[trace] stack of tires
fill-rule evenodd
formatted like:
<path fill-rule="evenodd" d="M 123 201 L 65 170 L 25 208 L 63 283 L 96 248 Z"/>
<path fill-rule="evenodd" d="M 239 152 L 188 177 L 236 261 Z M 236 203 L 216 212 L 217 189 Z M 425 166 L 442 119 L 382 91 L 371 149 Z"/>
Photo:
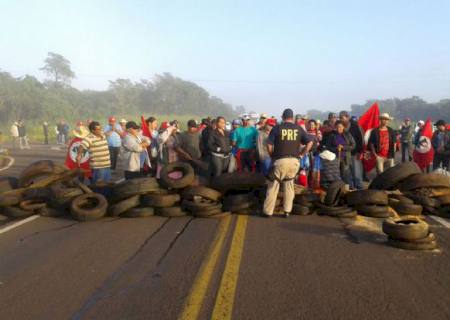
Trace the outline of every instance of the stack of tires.
<path fill-rule="evenodd" d="M 249 215 L 257 211 L 258 207 L 258 198 L 253 191 L 238 190 L 234 191 L 228 191 L 224 197 L 223 206 L 224 210 L 228 211 L 234 214 Z"/>
<path fill-rule="evenodd" d="M 322 215 L 340 218 L 353 218 L 357 216 L 357 212 L 352 208 L 347 205 L 344 201 L 345 193 L 345 183 L 341 181 L 335 181 L 329 185 L 325 196 L 321 202 L 316 202 L 316 211 L 318 215 Z"/>
<path fill-rule="evenodd" d="M 394 210 L 400 215 L 410 215 L 433 214 L 445 217 L 450 217 L 450 176 L 439 173 L 434 173 L 424 174 L 414 162 L 406 162 L 395 166 L 386 170 L 375 178 L 369 186 L 369 189 L 395 191 L 390 197 L 389 203 Z"/>
<path fill-rule="evenodd" d="M 230 212 L 222 210 L 222 193 L 214 189 L 202 186 L 194 186 L 184 190 L 182 193 L 182 207 L 192 215 L 199 218 L 217 218 L 226 216 L 231 214 Z"/>
<path fill-rule="evenodd" d="M 421 219 L 415 216 L 405 216 L 398 218 L 388 218 L 383 223 L 383 231 L 388 237 L 388 245 L 398 248 L 409 250 L 432 250 L 437 248 L 437 244 L 435 236 L 429 229 L 428 224 Z"/>
<path fill-rule="evenodd" d="M 359 215 L 375 218 L 387 218 L 392 216 L 393 214 L 389 205 L 388 196 L 386 192 L 382 190 L 356 190 L 358 191 L 349 192 L 346 196 L 346 203 L 355 209 Z"/>
<path fill-rule="evenodd" d="M 320 203 L 320 197 L 318 194 L 312 193 L 302 193 L 295 196 L 292 211 L 291 213 L 295 215 L 308 215 L 312 214 L 315 210 L 317 206 L 318 203 Z"/>

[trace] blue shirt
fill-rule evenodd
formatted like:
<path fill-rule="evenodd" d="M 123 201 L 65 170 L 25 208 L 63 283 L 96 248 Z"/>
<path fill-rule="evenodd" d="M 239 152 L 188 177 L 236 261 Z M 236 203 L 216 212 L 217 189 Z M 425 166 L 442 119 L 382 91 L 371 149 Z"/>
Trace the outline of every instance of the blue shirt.
<path fill-rule="evenodd" d="M 121 136 L 116 132 L 112 132 L 111 135 L 107 136 L 109 135 L 105 136 L 107 137 L 108 146 L 111 147 L 121 147 Z M 104 127 L 104 131 L 105 133 L 109 131 L 111 131 L 112 127 L 109 124 Z M 115 124 L 115 128 L 118 132 L 122 133 L 123 132 L 121 127 L 119 124 Z"/>
<path fill-rule="evenodd" d="M 241 126 L 233 131 L 231 136 L 231 140 L 235 142 L 236 142 L 236 147 L 239 149 L 255 149 L 256 147 L 256 141 L 258 134 L 258 132 L 256 128 L 252 126 L 245 127 Z"/>

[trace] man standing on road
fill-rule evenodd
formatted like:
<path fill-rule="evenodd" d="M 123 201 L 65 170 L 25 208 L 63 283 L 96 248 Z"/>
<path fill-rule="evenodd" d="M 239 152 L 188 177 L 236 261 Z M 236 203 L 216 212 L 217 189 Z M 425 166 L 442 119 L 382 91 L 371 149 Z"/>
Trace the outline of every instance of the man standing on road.
<path fill-rule="evenodd" d="M 99 122 L 94 121 L 89 124 L 90 134 L 84 138 L 78 150 L 77 158 L 76 158 L 78 166 L 80 166 L 81 159 L 83 155 L 83 150 L 88 151 L 90 158 L 90 166 L 92 170 L 92 185 L 99 181 L 107 182 L 111 180 L 111 168 L 110 155 L 108 147 L 108 143 L 105 135 Z"/>
<path fill-rule="evenodd" d="M 446 170 L 449 170 L 450 160 L 450 131 L 446 129 L 446 124 L 444 120 L 438 120 L 435 124 L 437 129 L 434 133 L 431 141 L 434 151 L 433 170 L 434 170 L 442 166 L 442 168 L 446 168 Z"/>
<path fill-rule="evenodd" d="M 410 118 L 406 118 L 400 128 L 400 135 L 402 158 L 402 163 L 407 161 L 411 161 L 412 160 L 411 153 L 412 147 L 413 131 L 414 133 L 413 127 L 411 124 Z"/>
<path fill-rule="evenodd" d="M 273 127 L 277 124 L 275 119 L 270 118 L 266 120 L 264 127 L 259 130 L 257 141 L 257 148 L 258 158 L 260 166 L 260 169 L 263 174 L 267 176 L 271 165 L 271 159 L 270 155 L 268 151 L 268 138 L 271 131 Z"/>
<path fill-rule="evenodd" d="M 108 120 L 109 124 L 104 128 L 105 132 L 108 143 L 109 151 L 110 154 L 111 170 L 116 170 L 117 161 L 120 150 L 122 144 L 121 137 L 123 133 L 122 129 L 120 125 L 116 123 L 115 117 L 111 116 Z"/>
<path fill-rule="evenodd" d="M 192 164 L 195 169 L 197 174 L 200 172 L 201 158 L 202 154 L 200 148 L 201 140 L 201 136 L 197 128 L 197 124 L 195 120 L 189 120 L 187 123 L 187 130 L 179 135 L 175 146 L 175 150 L 179 153 L 180 158 Z"/>
<path fill-rule="evenodd" d="M 27 135 L 26 132 L 26 128 L 24 122 L 21 120 L 18 121 L 18 125 L 19 141 L 19 145 L 20 149 L 30 149 L 30 148 Z"/>
<path fill-rule="evenodd" d="M 369 138 L 368 145 L 369 148 L 376 158 L 376 165 L 377 175 L 383 172 L 385 168 L 389 168 L 394 166 L 395 149 L 396 135 L 394 130 L 387 125 L 391 119 L 388 113 L 383 113 L 379 116 L 380 122 L 379 127 L 372 130 Z"/>
<path fill-rule="evenodd" d="M 12 125 L 10 129 L 10 133 L 12 140 L 12 147 L 13 149 L 17 148 L 19 138 L 18 123 L 16 120 Z"/>
<path fill-rule="evenodd" d="M 242 119 L 242 125 L 233 131 L 231 138 L 233 146 L 237 148 L 236 154 L 236 158 L 238 171 L 248 171 L 253 172 L 255 169 L 255 162 L 256 142 L 258 131 L 255 127 L 250 124 L 250 118 L 248 115 L 244 115 Z"/>
<path fill-rule="evenodd" d="M 351 189 L 363 189 L 363 166 L 361 157 L 363 150 L 363 141 L 362 130 L 357 121 L 351 120 L 350 116 L 348 112 L 344 110 L 339 113 L 340 120 L 343 124 L 346 132 L 350 133 L 355 143 L 355 147 L 351 151 L 351 158 L 349 162 L 349 166 L 351 177 L 349 184 Z"/>
<path fill-rule="evenodd" d="M 283 184 L 284 190 L 283 206 L 285 217 L 288 217 L 292 209 L 294 196 L 294 179 L 299 169 L 300 165 L 298 158 L 300 156 L 301 158 L 307 155 L 311 149 L 313 142 L 307 133 L 300 127 L 294 123 L 294 115 L 293 110 L 288 108 L 283 111 L 282 118 L 283 122 L 272 129 L 268 139 L 268 150 L 272 157 L 273 166 L 269 175 L 269 183 L 263 209 L 263 217 L 272 217 L 280 185 Z M 306 145 L 300 153 L 301 144 Z"/>
<path fill-rule="evenodd" d="M 150 139 L 140 134 L 140 127 L 133 121 L 128 121 L 125 126 L 127 133 L 124 137 L 122 144 L 124 150 L 123 155 L 124 176 L 127 180 L 141 177 L 143 174 L 141 168 L 141 153 L 146 152 L 147 148 L 150 144 Z M 146 154 L 146 158 L 149 162 L 149 159 Z"/>
<path fill-rule="evenodd" d="M 218 117 L 216 120 L 216 129 L 212 130 L 209 136 L 208 141 L 208 149 L 211 153 L 211 172 L 213 177 L 217 177 L 224 173 L 228 170 L 231 158 L 232 157 L 231 152 L 230 133 L 227 131 L 225 129 L 226 122 L 224 117 Z"/>

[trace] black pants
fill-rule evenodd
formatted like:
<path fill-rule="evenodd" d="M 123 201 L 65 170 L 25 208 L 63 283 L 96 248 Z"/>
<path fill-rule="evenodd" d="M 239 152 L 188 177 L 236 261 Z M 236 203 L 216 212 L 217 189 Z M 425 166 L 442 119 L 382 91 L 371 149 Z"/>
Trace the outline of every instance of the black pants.
<path fill-rule="evenodd" d="M 126 180 L 128 180 L 142 177 L 144 176 L 142 172 L 140 171 L 124 171 L 124 176 Z"/>
<path fill-rule="evenodd" d="M 115 170 L 116 168 L 118 156 L 120 152 L 120 147 L 109 147 L 110 156 L 111 166 L 111 170 Z"/>
<path fill-rule="evenodd" d="M 442 165 L 442 168 L 447 168 L 445 169 L 449 170 L 450 160 L 450 155 L 449 155 L 437 153 L 434 154 L 433 165 L 433 170 L 437 169 L 438 168 Z"/>
<path fill-rule="evenodd" d="M 245 150 L 240 152 L 239 160 L 241 165 L 240 169 L 243 171 L 253 172 L 253 171 L 255 164 L 254 154 L 254 150 Z"/>
<path fill-rule="evenodd" d="M 402 159 L 402 163 L 406 161 L 408 161 L 405 159 L 409 159 L 407 160 L 410 161 L 412 160 L 411 156 L 411 152 L 410 147 L 411 149 L 411 143 L 409 142 L 402 142 L 401 145 Z"/>
<path fill-rule="evenodd" d="M 227 172 L 230 161 L 230 156 L 226 158 L 216 156 L 212 155 L 211 158 L 211 162 L 212 176 L 215 177 Z"/>

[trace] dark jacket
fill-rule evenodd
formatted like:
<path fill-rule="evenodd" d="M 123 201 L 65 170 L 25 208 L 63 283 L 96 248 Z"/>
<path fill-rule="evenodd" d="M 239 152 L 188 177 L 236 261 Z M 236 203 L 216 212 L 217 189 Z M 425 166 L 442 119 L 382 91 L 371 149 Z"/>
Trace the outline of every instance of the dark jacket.
<path fill-rule="evenodd" d="M 372 131 L 369 138 L 368 144 L 369 150 L 373 146 L 377 154 L 378 153 L 380 152 L 380 132 L 379 128 L 376 128 L 372 130 Z M 396 135 L 395 131 L 391 128 L 387 126 L 389 137 L 389 147 L 388 158 L 394 158 L 395 156 L 395 149 Z"/>
<path fill-rule="evenodd" d="M 407 125 L 402 125 L 399 132 L 401 137 L 400 136 L 400 141 L 403 143 L 410 143 L 412 142 L 413 134 L 413 127 L 412 125 L 406 126 Z"/>
<path fill-rule="evenodd" d="M 347 144 L 343 146 L 343 150 L 340 152 L 344 152 L 345 154 L 344 160 L 344 164 L 348 165 L 350 162 L 351 157 L 351 153 L 355 148 L 355 141 L 353 137 L 349 131 L 344 131 L 343 135 L 346 143 Z M 333 131 L 333 132 L 328 135 L 327 135 L 326 139 L 323 143 L 324 148 L 334 153 L 335 153 L 337 157 L 339 153 L 338 148 L 338 144 L 336 139 L 338 134 L 337 131 Z"/>
<path fill-rule="evenodd" d="M 231 148 L 230 134 L 228 131 L 224 131 L 225 135 L 223 135 L 217 130 L 211 130 L 208 136 L 207 150 L 208 148 L 209 152 L 212 152 L 227 155 L 231 152 L 232 146 Z"/>
<path fill-rule="evenodd" d="M 442 154 L 446 154 L 450 156 L 450 131 L 448 130 L 447 129 L 444 133 L 444 150 L 439 152 L 438 149 L 438 134 L 440 133 L 439 130 L 436 130 L 433 134 L 431 141 L 431 143 L 436 153 Z"/>
<path fill-rule="evenodd" d="M 340 167 L 340 163 L 338 159 L 336 158 L 335 160 L 331 161 L 323 159 L 321 159 L 320 180 L 321 185 L 323 186 L 327 186 L 331 183 L 335 181 L 341 181 Z"/>
<path fill-rule="evenodd" d="M 211 133 L 214 130 L 209 126 L 208 126 L 202 130 L 200 148 L 202 153 L 202 157 L 204 158 L 209 155 L 210 151 L 209 153 L 208 145 L 209 137 Z"/>
<path fill-rule="evenodd" d="M 355 121 L 350 121 L 350 127 L 348 131 L 352 136 L 354 140 L 355 144 L 355 148 L 351 151 L 351 155 L 354 155 L 358 153 L 362 153 L 364 144 L 362 130 L 359 124 Z"/>

